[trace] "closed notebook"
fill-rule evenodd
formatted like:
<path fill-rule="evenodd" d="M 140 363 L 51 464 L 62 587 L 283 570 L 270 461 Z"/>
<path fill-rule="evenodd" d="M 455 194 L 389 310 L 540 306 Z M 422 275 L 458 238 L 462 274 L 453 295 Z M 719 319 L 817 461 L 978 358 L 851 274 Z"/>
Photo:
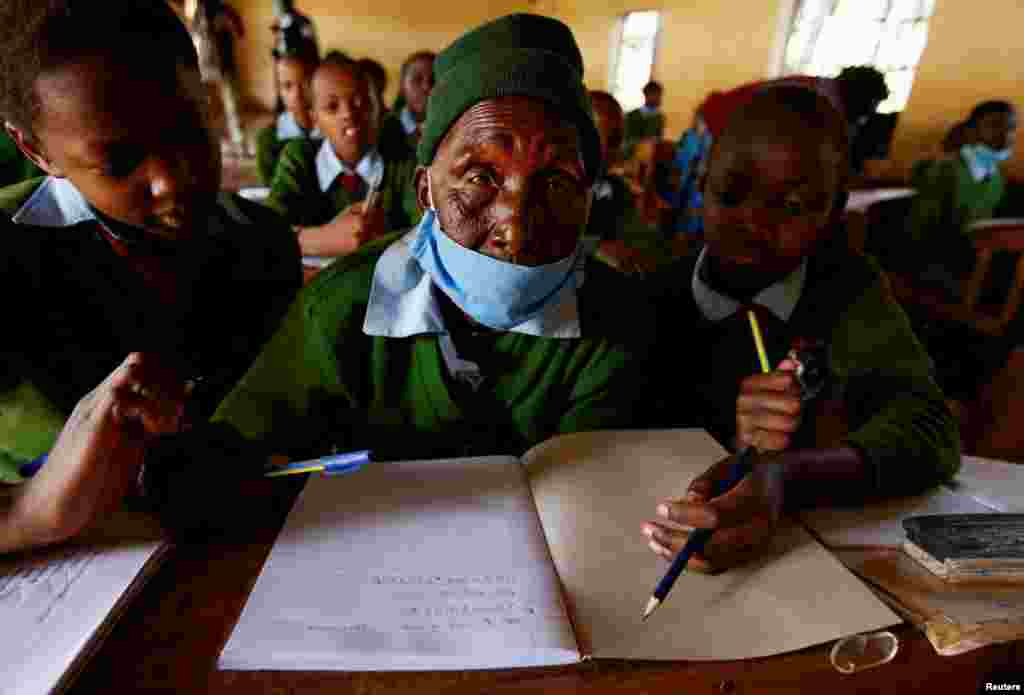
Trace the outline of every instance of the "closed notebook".
<path fill-rule="evenodd" d="M 798 524 L 785 523 L 757 561 L 716 576 L 690 574 L 680 578 L 666 602 L 650 620 L 641 623 L 641 610 L 668 565 L 649 551 L 640 530 L 659 500 L 684 494 L 689 481 L 726 453 L 702 430 L 589 432 L 562 436 L 541 443 L 523 456 L 373 463 L 344 477 L 311 476 L 291 511 L 218 662 L 222 669 L 289 670 L 417 670 L 499 668 L 565 664 L 592 658 L 661 659 L 740 659 L 789 651 L 899 622 L 898 618 Z"/>
<path fill-rule="evenodd" d="M 903 546 L 908 555 L 938 576 L 950 581 L 998 580 L 1007 581 L 1024 581 L 1024 514 L 952 514 L 909 517 L 902 522 L 908 538 Z"/>

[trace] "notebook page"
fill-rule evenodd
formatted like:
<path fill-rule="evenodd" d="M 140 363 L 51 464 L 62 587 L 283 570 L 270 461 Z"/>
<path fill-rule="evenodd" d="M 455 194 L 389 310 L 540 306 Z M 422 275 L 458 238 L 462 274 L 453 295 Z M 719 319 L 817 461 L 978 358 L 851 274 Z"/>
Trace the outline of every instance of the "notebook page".
<path fill-rule="evenodd" d="M 580 660 L 521 465 L 512 457 L 370 464 L 355 474 L 335 478 L 311 476 L 279 535 L 218 663 L 221 669 L 348 670 L 469 669 L 570 663 Z"/>
<path fill-rule="evenodd" d="M 52 691 L 111 615 L 120 600 L 142 573 L 147 564 L 165 546 L 158 541 L 131 541 L 114 545 L 65 545 L 53 549 L 0 558 L 0 652 L 5 656 L 0 665 L 0 692 L 4 695 L 38 694 Z"/>
<path fill-rule="evenodd" d="M 871 591 L 798 525 L 790 523 L 779 531 L 760 560 L 713 577 L 694 573 L 681 576 L 667 600 L 645 624 L 640 621 L 643 608 L 668 565 L 649 550 L 640 531 L 643 521 L 654 518 L 655 503 L 667 497 L 683 495 L 690 480 L 726 454 L 722 448 L 702 430 L 588 432 L 555 438 L 531 450 L 527 462 L 538 511 L 575 620 L 581 649 L 598 658 L 717 660 L 749 658 L 795 650 L 848 635 L 899 623 L 899 618 L 873 596 Z"/>
<path fill-rule="evenodd" d="M 902 524 L 903 519 L 911 516 L 941 514 L 973 514 L 996 513 L 995 509 L 985 505 L 967 495 L 952 491 L 945 487 L 939 486 L 924 494 L 881 501 L 863 506 L 821 508 L 801 513 L 801 519 L 828 547 L 854 547 L 901 546 L 906 537 Z"/>
<path fill-rule="evenodd" d="M 1024 464 L 1017 464 L 971 456 L 963 456 L 961 467 L 955 480 L 949 486 L 957 493 L 970 497 L 977 502 L 1000 512 L 1017 513 L 1024 513 Z"/>

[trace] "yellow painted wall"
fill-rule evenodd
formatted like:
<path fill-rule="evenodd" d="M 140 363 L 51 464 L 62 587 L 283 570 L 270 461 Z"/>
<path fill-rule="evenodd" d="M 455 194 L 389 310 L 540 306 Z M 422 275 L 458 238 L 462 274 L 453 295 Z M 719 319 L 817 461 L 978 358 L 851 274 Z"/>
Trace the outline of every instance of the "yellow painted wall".
<path fill-rule="evenodd" d="M 780 11 L 790 6 L 785 0 L 745 0 L 741 5 L 720 0 L 662 0 L 658 3 L 639 0 L 567 0 L 560 3 L 558 15 L 572 27 L 585 58 L 586 83 L 592 88 L 607 89 L 613 29 L 619 17 L 630 11 L 653 9 L 662 10 L 662 23 L 653 76 L 665 86 L 662 108 L 667 118 L 666 137 L 675 138 L 689 125 L 694 110 L 710 90 L 727 88 L 766 77 L 774 45 Z"/>
<path fill-rule="evenodd" d="M 694 109 L 709 90 L 726 88 L 769 75 L 778 44 L 779 26 L 785 22 L 794 0 L 745 0 L 741 3 L 708 0 L 348 0 L 298 0 L 298 8 L 315 19 L 323 49 L 339 48 L 356 57 L 373 56 L 389 70 L 388 100 L 397 93 L 397 72 L 404 57 L 419 49 L 439 50 L 469 27 L 510 12 L 529 11 L 556 16 L 571 25 L 584 54 L 588 87 L 607 88 L 611 41 L 617 18 L 631 10 L 659 9 L 664 15 L 654 74 L 666 87 L 663 107 L 668 119 L 667 136 L 674 138 L 688 125 Z M 1019 0 L 984 0 L 983 5 L 967 0 L 939 0 L 930 27 L 930 34 L 907 110 L 903 114 L 894 140 L 892 161 L 876 163 L 873 173 L 903 176 L 915 159 L 936 147 L 947 127 L 964 116 L 973 104 L 987 98 L 1005 97 L 1024 106 L 1024 81 L 1018 76 L 1024 61 L 1024 43 L 1019 36 L 1024 22 L 1024 3 Z M 272 4 L 269 0 L 232 0 L 246 21 L 247 34 L 238 51 L 246 95 L 269 108 L 274 98 L 270 56 Z M 1024 177 L 1024 156 L 1018 154 L 1008 166 L 1012 174 Z"/>
<path fill-rule="evenodd" d="M 390 0 L 299 0 L 294 6 L 314 20 L 322 53 L 336 48 L 355 58 L 371 57 L 382 63 L 388 71 L 387 102 L 391 102 L 397 94 L 399 69 L 406 56 L 420 50 L 439 51 L 470 27 L 512 12 L 531 12 L 554 15 L 555 0 Z M 269 28 L 273 20 L 272 3 L 268 0 L 230 0 L 244 18 L 247 33 L 238 50 L 243 92 L 251 99 L 268 108 L 273 105 L 273 80 L 271 51 L 274 39 Z"/>
<path fill-rule="evenodd" d="M 975 104 L 986 99 L 1005 98 L 1024 109 L 1024 80 L 1021 76 L 1024 63 L 1024 41 L 1021 37 L 1024 24 L 1024 4 L 1019 0 L 985 0 L 981 3 L 968 0 L 937 0 L 935 13 L 929 25 L 929 37 L 907 107 L 901 116 L 892 149 L 892 161 L 877 163 L 871 171 L 904 176 L 915 159 L 937 147 L 948 127 L 965 117 Z M 1013 177 L 1024 177 L 1024 138 L 1015 155 L 1006 167 Z"/>

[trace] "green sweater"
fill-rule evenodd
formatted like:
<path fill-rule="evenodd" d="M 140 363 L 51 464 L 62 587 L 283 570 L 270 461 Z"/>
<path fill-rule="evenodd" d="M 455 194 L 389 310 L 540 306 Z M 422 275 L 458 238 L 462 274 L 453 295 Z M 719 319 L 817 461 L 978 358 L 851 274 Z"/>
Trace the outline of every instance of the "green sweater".
<path fill-rule="evenodd" d="M 630 158 L 637 142 L 649 138 L 661 138 L 664 132 L 665 124 L 665 115 L 659 111 L 654 113 L 648 113 L 639 108 L 626 113 L 624 124 L 624 140 L 623 144 L 626 158 Z"/>
<path fill-rule="evenodd" d="M 6 186 L 44 175 L 45 173 L 23 155 L 6 131 L 0 130 L 0 187 Z"/>
<path fill-rule="evenodd" d="M 277 128 L 276 123 L 262 129 L 258 132 L 256 141 L 257 149 L 257 162 L 258 172 L 262 182 L 269 186 L 272 182 L 273 178 L 280 155 L 285 145 L 294 140 L 307 140 L 317 145 L 323 141 L 317 138 L 300 138 L 280 139 L 277 134 Z"/>
<path fill-rule="evenodd" d="M 180 275 L 182 287 L 177 305 L 168 308 L 102 235 L 95 221 L 84 221 L 69 227 L 29 227 L 5 221 L 0 226 L 0 290 L 4 299 L 5 340 L 0 345 L 0 480 L 18 481 L 17 468 L 49 450 L 77 402 L 100 383 L 132 351 L 158 352 L 185 377 L 202 377 L 192 399 L 193 415 L 207 418 L 249 366 L 275 328 L 301 285 L 299 252 L 294 235 L 277 215 L 257 204 L 223 193 L 206 234 L 191 244 L 188 256 L 167 258 L 167 267 Z M 9 216 L 18 210 L 44 179 L 37 179 L 0 190 L 0 211 Z"/>
<path fill-rule="evenodd" d="M 394 338 L 367 336 L 362 331 L 374 269 L 383 250 L 396 236 L 375 242 L 323 272 L 300 294 L 275 336 L 248 373 L 218 409 L 213 420 L 229 424 L 251 440 L 263 440 L 272 450 L 298 456 L 321 455 L 333 448 L 373 448 L 378 458 L 421 458 L 462 455 L 516 454 L 555 434 L 601 428 L 627 427 L 638 423 L 638 411 L 644 397 L 644 360 L 648 350 L 649 318 L 634 285 L 600 263 L 589 263 L 579 300 L 582 339 L 543 338 L 508 332 L 495 332 L 472 338 L 483 373 L 491 375 L 479 393 L 451 380 L 435 335 Z"/>
<path fill-rule="evenodd" d="M 981 181 L 976 181 L 971 175 L 968 167 L 959 154 L 935 161 L 923 171 L 917 171 L 917 194 L 914 198 L 908 222 L 907 233 L 912 246 L 912 253 L 920 259 L 949 261 L 958 266 L 968 267 L 973 264 L 974 252 L 969 242 L 968 227 L 974 221 L 993 217 L 996 209 L 1004 194 L 1005 181 L 999 172 Z"/>
<path fill-rule="evenodd" d="M 960 465 L 958 424 L 946 408 L 943 395 L 931 376 L 931 361 L 913 333 L 904 313 L 891 297 L 887 285 L 874 261 L 838 249 L 811 256 L 803 293 L 787 323 L 773 316 L 761 322 L 770 364 L 775 365 L 784 358 L 795 336 L 825 341 L 833 395 L 840 397 L 847 411 L 849 432 L 845 442 L 864 453 L 873 473 L 876 495 L 910 494 L 951 478 Z M 697 307 L 690 284 L 696 259 L 690 256 L 672 265 L 654 280 L 658 288 L 658 316 L 662 371 L 673 378 L 665 379 L 668 425 L 698 423 L 708 428 L 725 446 L 731 447 L 735 434 L 736 401 L 741 380 L 760 371 L 746 317 L 737 314 L 716 323 L 706 319 Z M 814 445 L 813 408 L 809 408 L 796 438 L 796 447 Z"/>
<path fill-rule="evenodd" d="M 307 140 L 295 140 L 287 143 L 282 150 L 271 184 L 271 192 L 266 204 L 286 218 L 291 225 L 312 226 L 325 224 L 346 208 L 362 199 L 354 197 L 342 184 L 339 176 L 326 191 L 322 191 L 317 177 L 316 158 L 320 145 Z M 420 213 L 413 183 L 414 159 L 388 159 L 385 155 L 384 174 L 377 200 L 387 213 L 387 231 L 406 229 L 419 221 Z"/>

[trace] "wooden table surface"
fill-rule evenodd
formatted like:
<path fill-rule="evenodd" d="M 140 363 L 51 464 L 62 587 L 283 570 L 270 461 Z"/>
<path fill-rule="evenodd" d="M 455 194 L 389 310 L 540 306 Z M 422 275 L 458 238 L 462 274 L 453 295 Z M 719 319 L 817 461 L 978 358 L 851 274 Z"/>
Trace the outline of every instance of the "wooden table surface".
<path fill-rule="evenodd" d="M 949 658 L 937 655 L 922 633 L 906 624 L 892 628 L 902 641 L 897 657 L 888 664 L 852 675 L 839 674 L 829 662 L 830 643 L 784 655 L 733 662 L 634 662 L 602 660 L 564 667 L 455 672 L 249 672 L 217 671 L 216 661 L 237 620 L 301 480 L 278 487 L 279 499 L 268 512 L 268 526 L 249 533 L 245 539 L 223 539 L 203 545 L 179 546 L 137 596 L 70 689 L 70 693 L 221 693 L 252 695 L 263 693 L 452 693 L 648 693 L 652 694 L 801 692 L 840 695 L 844 693 L 983 693 L 987 675 L 1017 672 L 1024 678 L 1024 642 L 1000 644 Z"/>

